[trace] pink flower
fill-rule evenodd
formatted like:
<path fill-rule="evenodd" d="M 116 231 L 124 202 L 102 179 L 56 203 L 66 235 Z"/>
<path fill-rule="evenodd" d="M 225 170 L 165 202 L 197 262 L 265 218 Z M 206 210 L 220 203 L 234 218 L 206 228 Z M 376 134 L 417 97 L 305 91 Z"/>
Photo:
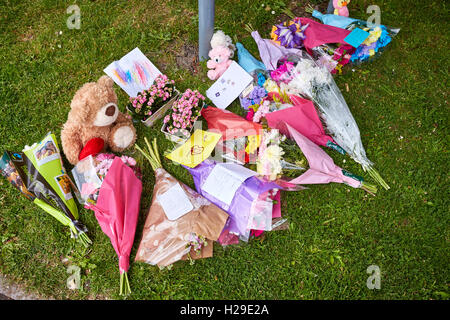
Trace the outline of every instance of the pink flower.
<path fill-rule="evenodd" d="M 255 113 L 253 109 L 249 109 L 249 110 L 245 118 L 247 119 L 245 120 L 252 121 L 253 121 L 253 117 Z"/>
<path fill-rule="evenodd" d="M 97 155 L 96 158 L 97 161 L 101 162 L 105 160 L 112 159 L 116 156 L 115 155 L 106 153 L 101 153 Z"/>
<path fill-rule="evenodd" d="M 289 81 L 292 77 L 291 71 L 294 67 L 293 63 L 289 61 L 286 61 L 280 66 L 275 70 L 270 73 L 272 79 L 277 82 L 289 82 Z"/>
<path fill-rule="evenodd" d="M 134 158 L 123 155 L 121 158 L 121 159 L 126 165 L 127 163 L 131 166 L 135 166 L 136 164 L 136 160 Z"/>

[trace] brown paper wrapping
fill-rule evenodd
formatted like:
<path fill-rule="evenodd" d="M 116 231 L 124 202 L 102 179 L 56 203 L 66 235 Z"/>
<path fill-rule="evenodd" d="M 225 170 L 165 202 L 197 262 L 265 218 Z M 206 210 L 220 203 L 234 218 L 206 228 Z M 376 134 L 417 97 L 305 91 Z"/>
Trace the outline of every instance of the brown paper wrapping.
<path fill-rule="evenodd" d="M 161 168 L 155 171 L 156 181 L 153 192 L 152 202 L 149 211 L 144 227 L 142 239 L 139 246 L 135 261 L 140 261 L 159 266 L 167 266 L 181 259 L 186 259 L 186 256 L 190 249 L 186 247 L 189 242 L 189 234 L 195 233 L 204 237 L 208 240 L 208 245 L 203 247 L 199 255 L 191 251 L 191 258 L 195 259 L 211 257 L 213 254 L 213 241 L 216 241 L 224 227 L 228 217 L 227 213 L 187 186 L 177 180 Z M 194 207 L 194 209 L 181 217 L 172 221 L 168 219 L 162 207 L 157 200 L 157 196 L 164 193 L 176 183 L 180 184 Z"/>

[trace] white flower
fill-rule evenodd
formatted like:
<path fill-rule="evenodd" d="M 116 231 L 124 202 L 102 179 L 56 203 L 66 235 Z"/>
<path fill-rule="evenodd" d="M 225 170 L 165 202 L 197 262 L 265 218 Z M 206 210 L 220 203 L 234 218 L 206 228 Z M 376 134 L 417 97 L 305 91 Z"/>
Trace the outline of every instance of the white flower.
<path fill-rule="evenodd" d="M 264 153 L 264 158 L 268 161 L 274 164 L 278 162 L 279 164 L 279 161 L 284 153 L 283 149 L 278 145 L 272 145 L 268 146 Z"/>
<path fill-rule="evenodd" d="M 287 84 L 283 82 L 281 82 L 280 85 L 280 89 L 283 93 L 284 92 L 289 95 L 299 95 L 300 93 L 300 91 L 294 87 Z"/>
<path fill-rule="evenodd" d="M 277 143 L 277 142 L 279 139 L 279 130 L 277 129 L 270 129 L 272 130 L 265 131 L 264 134 L 264 140 L 268 142 Z"/>

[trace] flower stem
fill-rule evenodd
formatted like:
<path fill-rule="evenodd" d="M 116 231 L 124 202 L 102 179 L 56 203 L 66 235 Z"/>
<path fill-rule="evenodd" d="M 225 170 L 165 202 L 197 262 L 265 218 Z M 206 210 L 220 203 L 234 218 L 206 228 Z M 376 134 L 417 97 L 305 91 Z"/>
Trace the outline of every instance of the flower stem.
<path fill-rule="evenodd" d="M 361 184 L 361 188 L 374 196 L 377 191 L 377 187 L 375 185 L 369 184 L 363 181 Z"/>
<path fill-rule="evenodd" d="M 153 169 L 154 170 L 155 170 L 162 167 L 161 160 L 159 154 L 156 139 L 156 137 L 153 141 L 153 146 L 150 144 L 146 137 L 144 139 L 147 146 L 148 152 L 143 150 L 136 144 L 135 143 L 135 148 L 142 153 L 145 158 L 149 161 Z"/>
<path fill-rule="evenodd" d="M 131 291 L 127 274 L 127 272 L 124 272 L 120 274 L 120 295 L 127 295 L 131 293 Z"/>
<path fill-rule="evenodd" d="M 123 293 L 123 275 L 121 272 L 120 277 L 119 283 L 120 283 L 119 287 L 120 289 L 119 294 L 122 295 Z"/>
<path fill-rule="evenodd" d="M 305 12 L 312 14 L 312 13 L 314 10 L 314 8 L 309 4 L 308 4 L 305 9 Z"/>
<path fill-rule="evenodd" d="M 367 170 L 370 176 L 378 183 L 384 188 L 387 190 L 390 189 L 389 185 L 387 184 L 379 174 L 373 167 L 369 167 Z"/>
<path fill-rule="evenodd" d="M 92 244 L 92 242 L 88 236 L 83 232 L 79 232 L 77 236 L 78 236 L 78 240 L 86 247 L 87 247 Z"/>

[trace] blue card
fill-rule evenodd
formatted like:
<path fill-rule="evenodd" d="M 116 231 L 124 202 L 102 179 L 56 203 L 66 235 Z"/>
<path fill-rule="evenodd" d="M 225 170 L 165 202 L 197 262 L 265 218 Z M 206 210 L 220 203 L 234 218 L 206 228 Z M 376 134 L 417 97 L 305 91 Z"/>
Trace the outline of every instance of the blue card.
<path fill-rule="evenodd" d="M 367 32 L 359 28 L 356 28 L 343 40 L 352 46 L 356 48 L 364 42 L 370 34 Z"/>

